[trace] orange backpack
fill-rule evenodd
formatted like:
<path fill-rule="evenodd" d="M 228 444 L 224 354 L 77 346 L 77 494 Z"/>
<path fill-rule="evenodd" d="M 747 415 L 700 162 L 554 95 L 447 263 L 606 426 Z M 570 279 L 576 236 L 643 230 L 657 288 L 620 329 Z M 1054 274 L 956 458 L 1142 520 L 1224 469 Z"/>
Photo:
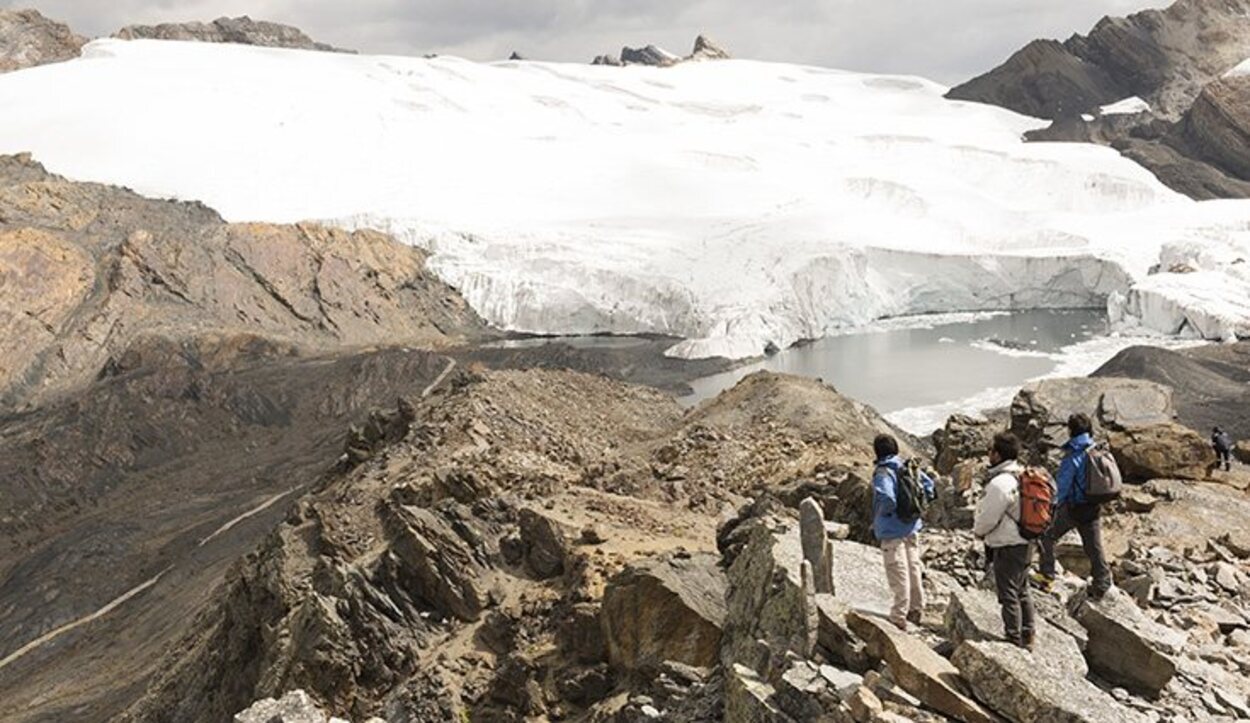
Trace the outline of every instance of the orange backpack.
<path fill-rule="evenodd" d="M 1017 475 L 1020 501 L 1019 514 L 1016 521 L 1021 536 L 1027 540 L 1039 539 L 1048 531 L 1053 521 L 1055 504 L 1056 486 L 1051 476 L 1045 469 L 1038 467 L 1027 467 Z"/>

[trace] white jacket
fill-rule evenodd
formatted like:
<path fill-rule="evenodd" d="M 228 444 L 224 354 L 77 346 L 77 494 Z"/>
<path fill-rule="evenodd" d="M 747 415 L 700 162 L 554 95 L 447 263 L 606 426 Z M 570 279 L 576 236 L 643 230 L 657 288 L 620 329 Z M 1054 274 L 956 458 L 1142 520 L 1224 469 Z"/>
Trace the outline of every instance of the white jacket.
<path fill-rule="evenodd" d="M 974 535 L 991 548 L 996 548 L 1028 544 L 1027 540 L 1020 535 L 1017 524 L 1019 512 L 1019 485 L 1016 475 L 1025 469 L 1018 461 L 1009 460 L 990 469 L 987 474 L 988 481 L 985 485 L 984 493 L 976 508 L 973 527 Z"/>

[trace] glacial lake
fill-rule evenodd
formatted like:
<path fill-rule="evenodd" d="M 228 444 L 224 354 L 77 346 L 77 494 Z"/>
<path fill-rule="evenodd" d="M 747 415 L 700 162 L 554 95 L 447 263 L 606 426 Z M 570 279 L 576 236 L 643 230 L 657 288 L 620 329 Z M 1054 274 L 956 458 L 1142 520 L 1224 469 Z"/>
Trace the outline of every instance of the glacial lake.
<path fill-rule="evenodd" d="M 821 379 L 842 393 L 870 405 L 907 430 L 921 435 L 933 431 L 951 413 L 976 411 L 1005 404 L 1027 380 L 1052 375 L 1083 375 L 1091 372 L 1125 346 L 1162 340 L 1108 337 L 1105 313 L 1100 310 L 1030 311 L 995 314 L 960 314 L 888 320 L 863 330 L 825 338 L 782 351 L 758 363 L 691 382 L 694 393 L 679 400 L 691 406 L 720 393 L 754 371 L 767 370 Z"/>

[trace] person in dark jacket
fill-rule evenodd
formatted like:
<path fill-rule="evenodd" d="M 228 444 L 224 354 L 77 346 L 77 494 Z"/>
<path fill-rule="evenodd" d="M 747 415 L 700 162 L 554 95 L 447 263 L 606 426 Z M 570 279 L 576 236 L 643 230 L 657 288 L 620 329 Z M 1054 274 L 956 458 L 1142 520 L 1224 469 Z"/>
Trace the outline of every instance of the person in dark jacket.
<path fill-rule="evenodd" d="M 1217 455 L 1217 468 L 1222 464 L 1225 471 L 1231 471 L 1231 466 L 1232 453 L 1234 445 L 1230 435 L 1219 427 L 1215 427 L 1211 438 L 1213 447 Z"/>
<path fill-rule="evenodd" d="M 1055 544 L 1072 529 L 1078 530 L 1086 556 L 1091 563 L 1092 575 L 1089 591 L 1091 598 L 1101 598 L 1112 586 L 1111 572 L 1105 556 L 1101 533 L 1100 506 L 1085 499 L 1089 462 L 1088 451 L 1094 444 L 1091 419 L 1086 415 L 1078 413 L 1070 416 L 1067 423 L 1070 438 L 1063 446 L 1065 455 L 1055 476 L 1057 490 L 1055 515 L 1052 527 L 1040 540 L 1040 570 L 1032 578 L 1043 590 L 1051 590 L 1056 574 Z"/>
<path fill-rule="evenodd" d="M 905 464 L 900 457 L 897 440 L 889 435 L 879 435 L 874 441 L 876 464 L 873 479 L 873 531 L 881 546 L 887 579 L 893 598 L 890 620 L 901 629 L 906 630 L 908 622 L 919 623 L 924 609 L 921 550 L 918 538 L 922 525 L 921 519 L 901 519 L 897 513 L 899 475 Z M 933 479 L 921 473 L 920 481 L 926 495 L 931 499 L 936 495 Z"/>

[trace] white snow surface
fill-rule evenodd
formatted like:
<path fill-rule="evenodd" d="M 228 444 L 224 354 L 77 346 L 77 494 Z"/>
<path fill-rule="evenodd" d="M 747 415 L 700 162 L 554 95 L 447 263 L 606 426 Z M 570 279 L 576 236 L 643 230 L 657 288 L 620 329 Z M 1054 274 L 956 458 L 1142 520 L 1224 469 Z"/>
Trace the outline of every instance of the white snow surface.
<path fill-rule="evenodd" d="M 349 227 L 377 227 L 431 251 L 431 266 L 490 321 L 507 329 L 551 334 L 658 332 L 684 337 L 671 354 L 744 357 L 882 318 L 908 314 L 1103 305 L 1110 296 L 1119 322 L 1173 332 L 1182 326 L 1219 337 L 1250 327 L 1250 280 L 1235 259 L 1250 256 L 1250 202 L 1195 203 L 1165 188 L 1148 171 L 1102 146 L 1021 142 L 1022 133 L 1045 123 L 990 106 L 944 100 L 944 87 L 920 78 L 870 75 L 794 65 L 734 60 L 660 68 L 358 56 L 197 43 L 103 40 L 88 44 L 81 59 L 0 75 L 0 152 L 30 151 L 52 171 L 77 179 L 125 185 L 145 194 L 205 202 L 233 221 L 329 220 Z M 1179 248 L 1218 249 L 1203 260 L 1202 275 L 1147 272 Z"/>
<path fill-rule="evenodd" d="M 1110 104 L 1100 107 L 1100 115 L 1113 115 L 1132 114 L 1150 112 L 1151 110 L 1149 103 L 1137 96 L 1132 96 Z"/>

